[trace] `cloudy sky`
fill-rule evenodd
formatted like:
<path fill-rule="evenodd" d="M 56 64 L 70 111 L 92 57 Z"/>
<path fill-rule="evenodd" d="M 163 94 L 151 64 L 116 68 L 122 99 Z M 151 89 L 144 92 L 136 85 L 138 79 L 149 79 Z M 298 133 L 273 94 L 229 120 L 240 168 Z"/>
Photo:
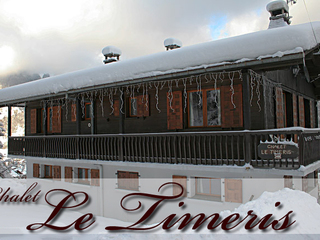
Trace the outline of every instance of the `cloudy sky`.
<path fill-rule="evenodd" d="M 123 53 L 121 59 L 128 59 L 165 50 L 163 44 L 164 39 L 171 37 L 179 38 L 184 46 L 266 29 L 269 22 L 269 15 L 265 7 L 270 0 L 156 0 L 30 0 L 0 0 L 0 76 L 19 71 L 27 71 L 34 73 L 57 75 L 63 73 L 102 65 L 103 57 L 101 53 L 102 48 L 108 45 L 114 45 L 121 49 Z M 320 16 L 318 12 L 320 5 L 319 0 L 297 0 L 297 4 L 291 6 L 292 24 L 298 24 L 313 21 L 320 21 Z"/>

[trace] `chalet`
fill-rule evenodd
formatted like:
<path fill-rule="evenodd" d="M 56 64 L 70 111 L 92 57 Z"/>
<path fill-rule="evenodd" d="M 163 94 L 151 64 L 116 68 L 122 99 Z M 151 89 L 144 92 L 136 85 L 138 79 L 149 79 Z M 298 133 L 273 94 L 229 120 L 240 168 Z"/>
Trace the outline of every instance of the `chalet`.
<path fill-rule="evenodd" d="M 27 178 L 43 179 L 50 184 L 56 181 L 68 185 L 84 187 L 89 191 L 109 187 L 108 193 L 118 196 L 129 191 L 152 191 L 144 186 L 145 179 L 167 179 L 181 183 L 186 189 L 185 195 L 191 204 L 199 208 L 214 205 L 220 209 L 226 208 L 225 203 L 230 203 L 232 208 L 257 197 L 265 190 L 273 190 L 288 187 L 303 190 L 317 197 L 317 182 L 313 180 L 320 167 L 320 134 L 316 104 L 320 96 L 320 22 L 289 26 L 288 5 L 282 1 L 274 1 L 266 7 L 271 14 L 269 29 L 239 36 L 189 46 L 181 47 L 181 42 L 175 39 L 166 39 L 167 51 L 127 60 L 119 60 L 121 51 L 111 45 L 103 50 L 106 64 L 98 67 L 46 78 L 0 90 L 0 106 L 9 108 L 8 135 L 8 154 L 13 157 L 21 157 L 27 160 Z M 25 137 L 11 137 L 11 108 L 15 106 L 25 107 Z M 116 217 L 113 209 L 105 208 L 95 209 L 102 215 Z M 275 187 L 274 182 L 268 183 L 262 179 L 278 179 L 279 186 Z M 109 202 L 102 192 L 100 204 Z M 251 187 L 252 177 L 260 187 Z M 112 182 L 102 185 L 102 179 L 108 179 Z"/>

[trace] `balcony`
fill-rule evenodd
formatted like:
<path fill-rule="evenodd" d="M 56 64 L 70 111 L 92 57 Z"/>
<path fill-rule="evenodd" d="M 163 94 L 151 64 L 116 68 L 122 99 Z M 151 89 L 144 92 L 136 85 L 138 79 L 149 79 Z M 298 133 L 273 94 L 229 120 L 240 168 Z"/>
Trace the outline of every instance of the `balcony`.
<path fill-rule="evenodd" d="M 108 134 L 98 135 L 39 136 L 17 137 L 9 137 L 9 154 L 17 156 L 32 156 L 37 157 L 115 161 L 160 163 L 175 164 L 210 165 L 230 165 L 242 166 L 249 164 L 258 168 L 275 168 L 296 169 L 302 166 L 306 166 L 320 159 L 320 129 L 288 128 L 284 129 L 279 129 L 252 131 L 233 131 L 166 133 L 136 134 L 124 134 L 112 135 Z M 279 146 L 290 144 L 298 150 L 296 156 L 292 157 L 279 154 L 276 158 L 266 159 L 260 155 L 259 145 L 268 144 Z"/>

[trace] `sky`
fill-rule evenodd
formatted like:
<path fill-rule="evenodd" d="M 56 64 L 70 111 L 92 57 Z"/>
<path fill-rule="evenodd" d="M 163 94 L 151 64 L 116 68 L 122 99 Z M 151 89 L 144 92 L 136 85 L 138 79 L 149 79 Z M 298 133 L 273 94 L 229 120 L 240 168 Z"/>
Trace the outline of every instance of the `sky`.
<path fill-rule="evenodd" d="M 129 59 L 166 50 L 162 42 L 169 37 L 179 38 L 185 46 L 267 29 L 269 21 L 269 14 L 266 10 L 266 6 L 271 0 L 245 0 L 237 1 L 226 0 L 222 1 L 202 0 L 133 0 L 57 0 L 53 1 L 33 0 L 0 0 L 0 76 L 21 71 L 40 74 L 49 73 L 51 76 L 102 65 L 103 57 L 101 51 L 105 46 L 114 45 L 122 50 L 121 60 Z M 291 6 L 292 24 L 298 24 L 313 21 L 320 21 L 320 16 L 317 11 L 320 5 L 319 0 L 297 0 L 297 4 Z"/>

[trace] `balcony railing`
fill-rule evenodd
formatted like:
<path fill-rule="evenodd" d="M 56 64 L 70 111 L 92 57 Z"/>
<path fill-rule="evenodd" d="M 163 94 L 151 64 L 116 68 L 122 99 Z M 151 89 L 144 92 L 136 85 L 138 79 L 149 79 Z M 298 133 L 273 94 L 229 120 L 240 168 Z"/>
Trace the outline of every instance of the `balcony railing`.
<path fill-rule="evenodd" d="M 40 136 L 14 137 L 9 137 L 9 154 L 13 155 L 52 158 L 81 159 L 136 162 L 166 163 L 175 164 L 214 165 L 233 165 L 242 166 L 248 163 L 255 167 L 284 168 L 298 168 L 302 165 L 306 166 L 320 159 L 320 129 L 291 128 L 280 129 L 253 131 L 188 132 L 180 133 L 127 134 L 109 135 L 110 134 L 98 135 Z M 266 141 L 281 144 L 290 143 L 298 147 L 299 153 L 297 157 L 291 158 L 267 159 L 259 158 L 258 145 Z"/>

